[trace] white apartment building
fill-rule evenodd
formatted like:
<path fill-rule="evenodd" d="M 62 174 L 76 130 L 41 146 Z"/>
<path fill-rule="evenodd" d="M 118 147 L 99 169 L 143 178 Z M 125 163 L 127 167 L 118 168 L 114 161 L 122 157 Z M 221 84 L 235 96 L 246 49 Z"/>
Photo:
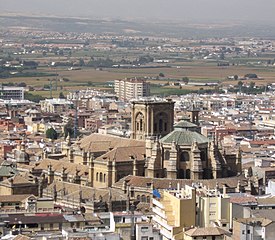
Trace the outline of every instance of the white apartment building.
<path fill-rule="evenodd" d="M 141 97 L 144 97 L 149 96 L 150 92 L 150 84 L 143 79 L 135 78 L 128 78 L 120 80 L 115 80 L 114 84 L 116 96 L 121 100 L 125 101 L 133 99 L 137 99 Z"/>
<path fill-rule="evenodd" d="M 24 88 L 22 87 L 11 87 L 1 86 L 0 89 L 0 99 L 7 100 L 23 100 L 24 98 Z"/>

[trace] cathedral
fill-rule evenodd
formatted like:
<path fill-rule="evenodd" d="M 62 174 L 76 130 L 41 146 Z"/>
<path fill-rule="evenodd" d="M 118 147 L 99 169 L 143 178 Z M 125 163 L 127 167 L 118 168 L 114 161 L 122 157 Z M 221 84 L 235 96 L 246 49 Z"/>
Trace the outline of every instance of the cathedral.
<path fill-rule="evenodd" d="M 239 152 L 233 156 L 222 152 L 214 141 L 211 141 L 206 137 L 200 133 L 199 122 L 199 111 L 193 107 L 188 113 L 188 121 L 183 120 L 174 126 L 174 102 L 170 99 L 161 101 L 151 100 L 132 101 L 132 138 L 145 140 L 146 144 L 145 176 L 155 178 L 188 179 L 208 179 L 225 177 L 240 174 L 241 172 L 241 157 Z"/>
<path fill-rule="evenodd" d="M 199 120 L 199 112 L 196 108 L 190 110 L 186 119 L 181 121 L 174 125 L 174 103 L 171 99 L 163 100 L 147 99 L 132 102 L 132 126 L 131 139 L 123 138 L 115 136 L 94 133 L 72 144 L 69 139 L 62 145 L 62 158 L 57 161 L 48 154 L 44 154 L 43 159 L 40 163 L 33 168 L 35 172 L 44 173 L 46 177 L 51 176 L 50 182 L 55 181 L 53 180 L 77 183 L 82 185 L 102 188 L 106 187 L 110 187 L 116 182 L 128 175 L 141 176 L 152 178 L 187 179 L 197 180 L 202 179 L 213 179 L 234 176 L 241 174 L 241 157 L 240 152 L 232 154 L 225 151 L 213 141 L 211 141 L 206 137 L 200 133 Z M 48 173 L 51 168 L 51 174 Z"/>

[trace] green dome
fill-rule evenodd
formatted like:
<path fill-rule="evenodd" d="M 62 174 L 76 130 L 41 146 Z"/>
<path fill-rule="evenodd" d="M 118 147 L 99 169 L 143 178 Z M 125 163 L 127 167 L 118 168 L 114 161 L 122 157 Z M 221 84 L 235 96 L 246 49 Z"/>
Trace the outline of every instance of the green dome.
<path fill-rule="evenodd" d="M 170 143 L 174 142 L 178 145 L 192 145 L 193 142 L 197 142 L 198 144 L 207 143 L 209 142 L 209 139 L 203 135 L 198 133 L 199 132 L 184 130 L 186 129 L 177 129 L 177 127 L 174 131 L 168 134 L 159 140 L 163 143 Z"/>
<path fill-rule="evenodd" d="M 195 124 L 184 120 L 181 120 L 181 121 L 177 123 L 174 127 L 175 128 L 195 128 L 199 127 Z"/>

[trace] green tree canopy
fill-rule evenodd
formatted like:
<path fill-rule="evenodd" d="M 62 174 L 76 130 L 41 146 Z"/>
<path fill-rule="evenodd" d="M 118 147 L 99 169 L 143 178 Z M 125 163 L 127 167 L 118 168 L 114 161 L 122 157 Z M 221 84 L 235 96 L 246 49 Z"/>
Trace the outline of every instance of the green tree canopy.
<path fill-rule="evenodd" d="M 58 135 L 58 134 L 55 129 L 51 128 L 49 128 L 46 132 L 46 137 L 52 140 L 57 139 Z"/>

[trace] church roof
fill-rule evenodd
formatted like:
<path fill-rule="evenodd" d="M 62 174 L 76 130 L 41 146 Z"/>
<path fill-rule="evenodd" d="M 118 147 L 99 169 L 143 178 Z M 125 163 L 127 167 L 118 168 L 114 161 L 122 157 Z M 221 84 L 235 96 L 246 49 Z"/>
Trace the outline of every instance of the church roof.
<path fill-rule="evenodd" d="M 58 193 L 63 191 L 65 195 L 64 198 L 75 199 L 75 200 L 79 198 L 80 190 L 83 199 L 90 200 L 92 201 L 93 197 L 95 200 L 99 200 L 101 197 L 103 201 L 108 201 L 110 194 L 113 201 L 123 200 L 127 200 L 127 196 L 123 194 L 123 192 L 116 190 L 118 189 L 106 188 L 95 188 L 87 186 L 83 186 L 78 184 L 66 182 L 56 181 L 54 181 L 54 182 L 47 186 L 47 187 L 44 191 L 45 193 L 49 192 L 53 192 L 54 187 Z"/>
<path fill-rule="evenodd" d="M 139 146 L 145 146 L 145 142 L 143 141 L 136 140 L 119 137 L 116 136 L 94 133 L 89 136 L 85 137 L 79 141 L 80 145 L 80 147 L 84 149 L 85 151 L 98 152 L 106 152 L 117 147 Z"/>
<path fill-rule="evenodd" d="M 194 142 L 196 142 L 199 144 L 204 143 L 208 143 L 209 141 L 209 139 L 203 135 L 196 132 L 190 131 L 183 129 L 177 129 L 176 127 L 176 129 L 162 138 L 161 139 L 160 141 L 163 143 L 170 143 L 174 142 L 178 145 L 190 145 Z"/>
<path fill-rule="evenodd" d="M 106 161 L 109 159 L 112 161 L 120 162 L 125 161 L 129 161 L 129 158 L 134 157 L 132 158 L 136 158 L 136 160 L 144 160 L 145 156 L 145 150 L 146 150 L 144 146 L 129 146 L 127 147 L 118 147 L 97 158 L 96 160 L 101 160 Z"/>
<path fill-rule="evenodd" d="M 195 124 L 184 120 L 181 120 L 181 121 L 177 123 L 174 127 L 175 128 L 195 128 L 199 127 Z"/>
<path fill-rule="evenodd" d="M 52 166 L 52 170 L 57 173 L 62 173 L 63 169 L 64 166 L 65 168 L 65 173 L 69 174 L 67 175 L 75 176 L 77 169 L 79 172 L 79 176 L 82 176 L 87 178 L 89 169 L 90 168 L 86 165 L 79 164 L 68 162 L 70 161 L 62 160 L 44 159 L 32 168 L 36 170 L 42 169 L 40 170 L 48 170 L 48 166 L 50 165 Z"/>

